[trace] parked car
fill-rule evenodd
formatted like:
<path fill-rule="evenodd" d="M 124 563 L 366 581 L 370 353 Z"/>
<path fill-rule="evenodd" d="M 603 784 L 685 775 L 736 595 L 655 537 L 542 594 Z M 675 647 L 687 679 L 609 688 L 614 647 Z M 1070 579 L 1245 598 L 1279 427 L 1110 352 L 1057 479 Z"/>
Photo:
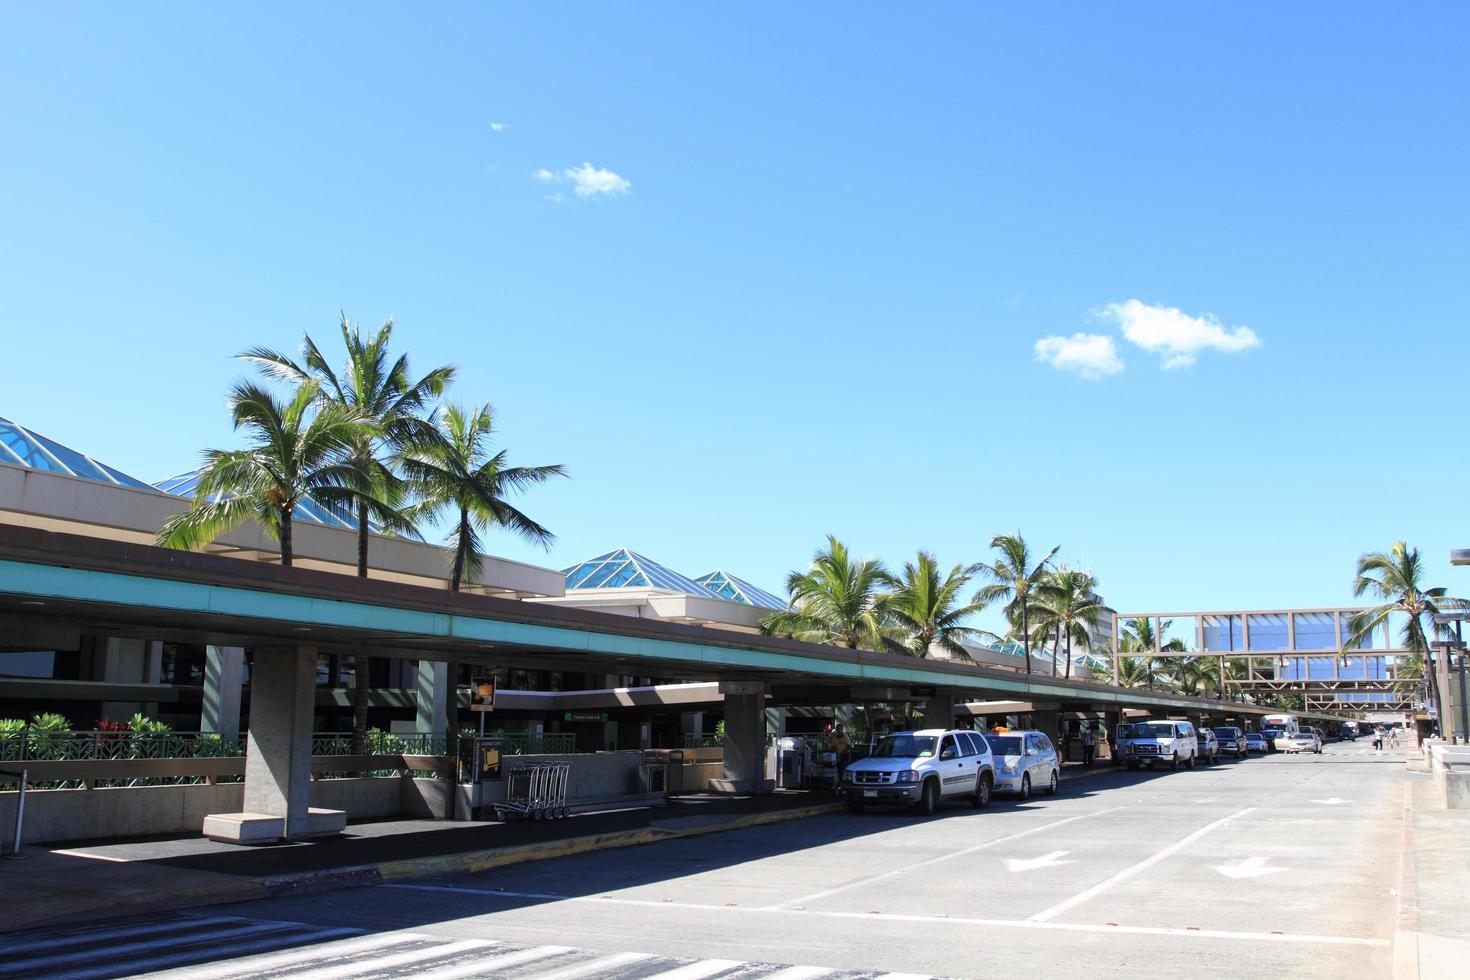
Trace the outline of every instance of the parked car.
<path fill-rule="evenodd" d="M 1154 720 L 1135 723 L 1130 726 L 1124 748 L 1125 765 L 1132 771 L 1142 766 L 1151 768 L 1156 764 L 1168 764 L 1175 769 L 1183 765 L 1193 769 L 1199 752 L 1198 743 L 1193 726 L 1187 721 Z"/>
<path fill-rule="evenodd" d="M 1315 727 L 1309 727 L 1304 729 L 1312 734 L 1316 741 L 1316 752 L 1320 753 L 1326 742 L 1326 738 L 1322 729 Z"/>
<path fill-rule="evenodd" d="M 1011 731 L 1005 734 L 988 734 L 984 736 L 990 747 L 994 762 L 996 791 L 1017 793 L 1022 799 L 1029 798 L 1034 788 L 1040 788 L 1053 795 L 1057 793 L 1059 782 L 1059 764 L 1055 748 L 1045 733 L 1038 731 Z"/>
<path fill-rule="evenodd" d="M 1208 764 L 1219 763 L 1221 753 L 1217 738 L 1212 729 L 1204 728 L 1200 728 L 1196 731 L 1199 759 Z"/>
<path fill-rule="evenodd" d="M 1219 749 L 1222 755 L 1231 755 L 1238 759 L 1246 757 L 1249 750 L 1247 742 L 1247 734 L 1238 727 L 1223 726 L 1214 728 L 1213 732 L 1219 744 Z"/>
<path fill-rule="evenodd" d="M 1338 736 L 1340 740 L 1355 741 L 1359 733 L 1357 723 L 1345 722 L 1338 728 Z"/>
<path fill-rule="evenodd" d="M 1271 742 L 1263 732 L 1246 732 L 1245 739 L 1248 752 L 1254 752 L 1267 753 L 1272 751 Z"/>
<path fill-rule="evenodd" d="M 1280 750 L 1281 746 L 1277 744 L 1279 738 L 1288 733 L 1284 730 L 1280 729 L 1263 729 L 1262 733 L 1266 740 L 1270 750 L 1273 751 Z"/>
<path fill-rule="evenodd" d="M 1320 741 L 1310 729 L 1303 729 L 1295 732 L 1285 732 L 1276 738 L 1275 743 L 1277 749 L 1287 753 L 1305 752 L 1320 753 L 1322 749 Z"/>
<path fill-rule="evenodd" d="M 942 800 L 963 800 L 980 809 L 989 805 L 996 780 L 994 760 L 984 734 L 971 731 L 934 729 L 890 734 L 880 741 L 867 757 L 848 766 L 836 792 L 854 813 L 862 812 L 869 804 L 913 805 L 923 815 L 931 815 Z"/>

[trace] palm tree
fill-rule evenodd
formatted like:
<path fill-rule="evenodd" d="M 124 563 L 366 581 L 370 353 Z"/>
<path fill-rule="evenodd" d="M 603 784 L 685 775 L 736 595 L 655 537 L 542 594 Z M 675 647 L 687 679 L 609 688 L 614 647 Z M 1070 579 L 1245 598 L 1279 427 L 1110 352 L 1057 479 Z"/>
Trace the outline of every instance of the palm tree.
<path fill-rule="evenodd" d="M 1424 587 L 1421 583 L 1424 567 L 1417 549 L 1411 549 L 1402 541 L 1395 541 L 1388 552 L 1369 553 L 1358 558 L 1354 597 L 1369 595 L 1381 602 L 1378 606 L 1354 615 L 1349 622 L 1350 637 L 1344 642 L 1344 649 L 1359 648 L 1370 639 L 1374 631 L 1385 626 L 1391 615 L 1400 614 L 1405 618 L 1402 634 L 1402 646 L 1416 656 L 1424 658 L 1425 679 L 1437 705 L 1441 700 L 1434 676 L 1429 676 L 1427 655 L 1430 649 L 1429 634 L 1433 627 L 1434 616 L 1445 610 L 1457 610 L 1470 607 L 1466 600 L 1448 596 L 1445 587 Z"/>
<path fill-rule="evenodd" d="M 968 660 L 970 655 L 962 643 L 977 632 L 961 623 L 984 607 L 975 603 L 961 605 L 959 596 L 975 571 L 977 566 L 956 565 L 942 578 L 936 559 L 930 552 L 919 551 L 914 562 L 906 562 L 899 580 L 899 588 L 888 596 L 886 608 L 900 637 L 889 641 L 890 647 L 920 658 L 926 657 L 932 648 L 936 647 Z"/>
<path fill-rule="evenodd" d="M 1000 556 L 994 563 L 980 565 L 977 571 L 992 581 L 979 590 L 972 601 L 984 607 L 998 601 L 1008 602 L 1005 608 L 1006 616 L 1014 623 L 1019 623 L 1025 657 L 1026 673 L 1032 673 L 1030 649 L 1030 613 L 1032 605 L 1032 591 L 1045 573 L 1049 563 L 1059 549 L 1055 547 L 1032 566 L 1030 549 L 1019 534 L 1014 535 L 1000 534 L 992 538 L 991 547 L 1000 552 Z"/>
<path fill-rule="evenodd" d="M 877 650 L 883 645 L 885 636 L 891 636 L 889 609 L 893 602 L 891 592 L 900 588 L 900 584 L 876 559 L 852 557 L 846 546 L 834 536 L 828 535 L 826 548 L 817 552 L 807 572 L 790 572 L 787 580 L 788 608 L 765 617 L 761 623 L 762 630 L 769 634 L 788 636 L 799 640 L 856 649 L 861 646 Z"/>
<path fill-rule="evenodd" d="M 1160 670 L 1179 693 L 1191 696 L 1202 696 L 1207 693 L 1211 684 L 1218 686 L 1217 671 L 1211 659 L 1187 656 L 1162 658 L 1159 664 Z"/>
<path fill-rule="evenodd" d="M 494 430 L 492 411 L 488 404 L 469 411 L 455 404 L 442 409 L 431 432 L 413 438 L 411 447 L 400 456 L 400 465 L 414 495 L 421 501 L 414 509 L 415 516 L 431 517 L 449 509 L 456 519 L 448 540 L 454 554 L 449 589 L 458 593 L 466 576 L 473 576 L 481 569 L 480 534 L 492 527 L 503 527 L 529 541 L 549 547 L 555 535 L 505 500 L 506 495 L 566 474 L 563 466 L 508 467 L 506 450 L 491 454 L 489 446 Z"/>
<path fill-rule="evenodd" d="M 1134 688 L 1154 686 L 1159 681 L 1161 676 L 1156 662 L 1152 657 L 1137 657 L 1120 654 L 1104 653 L 1095 655 L 1101 671 L 1110 676 L 1116 658 L 1120 686 Z"/>
<path fill-rule="evenodd" d="M 257 347 L 239 356 L 260 366 L 267 374 L 299 385 L 316 380 L 322 399 L 353 408 L 369 423 L 355 441 L 348 456 L 370 477 L 367 493 L 356 498 L 358 576 L 367 578 L 370 522 L 375 521 L 387 529 L 417 537 L 417 532 L 396 507 L 379 505 L 376 497 L 388 502 L 399 496 L 396 477 L 389 464 L 389 454 L 400 451 L 432 426 L 424 416 L 431 399 L 439 397 L 455 375 L 454 366 L 442 366 L 411 383 L 407 355 L 391 359 L 388 348 L 394 321 L 388 320 L 371 339 L 364 339 L 358 326 L 351 325 L 343 313 L 339 324 L 348 360 L 339 376 L 309 334 L 304 337 L 302 365 L 268 348 Z"/>
<path fill-rule="evenodd" d="M 1065 643 L 1065 676 L 1070 679 L 1072 664 L 1072 645 L 1074 641 L 1086 646 L 1090 644 L 1089 628 L 1097 628 L 1103 615 L 1114 612 L 1097 596 L 1097 582 L 1090 574 L 1079 571 L 1063 571 L 1046 574 L 1035 588 L 1036 607 L 1041 616 L 1037 631 L 1040 636 L 1054 630 Z"/>
<path fill-rule="evenodd" d="M 258 346 L 240 355 L 270 375 L 298 385 L 316 381 L 323 400 L 356 409 L 370 425 L 357 438 L 348 456 L 367 477 L 358 489 L 368 491 L 356 497 L 357 549 L 357 576 L 368 577 L 369 533 L 373 520 L 384 529 L 419 539 L 419 532 L 397 507 L 403 493 L 390 464 L 391 454 L 402 451 L 414 438 L 424 436 L 430 424 L 424 416 L 431 399 L 439 397 L 456 373 L 453 366 L 440 366 L 416 381 L 410 381 L 407 354 L 391 359 L 388 348 L 393 325 L 391 318 L 369 339 L 364 339 L 358 326 L 350 325 L 343 312 L 339 324 L 348 359 L 339 375 L 308 333 L 303 339 L 301 364 L 270 349 Z M 365 754 L 368 719 L 369 675 L 366 656 L 355 657 L 353 700 L 353 754 Z"/>
<path fill-rule="evenodd" d="M 249 381 L 236 382 L 229 402 L 236 430 L 246 429 L 253 443 L 243 450 L 208 450 L 199 475 L 192 508 L 167 519 L 156 536 L 159 546 L 192 550 L 203 546 L 251 518 L 280 544 L 280 564 L 290 566 L 293 560 L 293 513 L 299 501 L 310 500 L 330 509 L 340 509 L 356 498 L 364 474 L 346 457 L 369 426 L 358 412 L 348 406 L 321 404 L 315 382 L 298 386 L 289 402 L 278 402 L 270 393 Z"/>

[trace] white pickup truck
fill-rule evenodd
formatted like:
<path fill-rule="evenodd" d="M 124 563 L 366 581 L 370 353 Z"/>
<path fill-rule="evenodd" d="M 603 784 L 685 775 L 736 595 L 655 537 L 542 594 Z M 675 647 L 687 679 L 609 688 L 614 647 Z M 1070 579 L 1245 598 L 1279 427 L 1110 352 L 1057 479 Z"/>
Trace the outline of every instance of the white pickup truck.
<path fill-rule="evenodd" d="M 1124 763 L 1130 770 L 1168 763 L 1173 770 L 1183 766 L 1193 769 L 1200 750 L 1194 726 L 1187 721 L 1167 720 L 1154 720 L 1135 723 L 1127 727 L 1118 749 Z"/>

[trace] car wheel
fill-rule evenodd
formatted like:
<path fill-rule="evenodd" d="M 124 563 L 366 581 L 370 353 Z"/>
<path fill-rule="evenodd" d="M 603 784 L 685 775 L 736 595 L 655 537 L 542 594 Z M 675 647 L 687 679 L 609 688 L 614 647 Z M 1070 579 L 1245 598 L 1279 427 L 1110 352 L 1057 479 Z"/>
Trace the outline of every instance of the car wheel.
<path fill-rule="evenodd" d="M 972 800 L 973 807 L 977 809 L 988 808 L 991 802 L 993 790 L 993 783 L 988 773 L 984 773 L 979 777 L 976 790 Z"/>
<path fill-rule="evenodd" d="M 861 813 L 868 808 L 868 805 L 861 800 L 847 800 L 847 813 Z"/>
<path fill-rule="evenodd" d="M 1172 771 L 1177 771 L 1180 767 L 1181 763 L 1177 754 L 1171 758 L 1171 763 L 1170 767 Z"/>
<path fill-rule="evenodd" d="M 935 812 L 938 801 L 938 785 L 935 780 L 930 779 L 925 781 L 921 790 L 921 796 L 917 806 L 918 812 L 924 816 L 930 816 Z"/>
<path fill-rule="evenodd" d="M 1029 799 L 1031 795 L 1031 783 L 1029 773 L 1024 773 L 1019 792 L 1019 799 L 1024 800 Z"/>
<path fill-rule="evenodd" d="M 1059 780 L 1057 770 L 1054 768 L 1051 773 L 1049 783 L 1046 792 L 1050 795 L 1056 795 L 1059 787 Z"/>
<path fill-rule="evenodd" d="M 1196 755 L 1191 755 L 1186 763 L 1186 767 L 1191 770 L 1195 769 L 1196 763 Z"/>
<path fill-rule="evenodd" d="M 1139 763 L 1135 761 L 1127 761 L 1125 764 L 1127 770 L 1132 771 L 1137 771 L 1139 768 Z"/>

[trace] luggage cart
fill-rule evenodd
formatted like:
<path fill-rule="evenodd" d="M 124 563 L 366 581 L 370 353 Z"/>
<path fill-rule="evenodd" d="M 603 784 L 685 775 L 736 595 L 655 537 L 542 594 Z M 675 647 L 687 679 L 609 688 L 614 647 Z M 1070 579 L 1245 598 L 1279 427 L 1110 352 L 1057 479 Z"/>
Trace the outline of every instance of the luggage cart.
<path fill-rule="evenodd" d="M 497 820 L 506 820 L 511 815 L 529 817 L 536 820 L 563 818 L 567 816 L 567 793 L 570 766 L 569 762 L 552 762 L 511 768 L 506 780 L 506 800 L 493 804 Z"/>

